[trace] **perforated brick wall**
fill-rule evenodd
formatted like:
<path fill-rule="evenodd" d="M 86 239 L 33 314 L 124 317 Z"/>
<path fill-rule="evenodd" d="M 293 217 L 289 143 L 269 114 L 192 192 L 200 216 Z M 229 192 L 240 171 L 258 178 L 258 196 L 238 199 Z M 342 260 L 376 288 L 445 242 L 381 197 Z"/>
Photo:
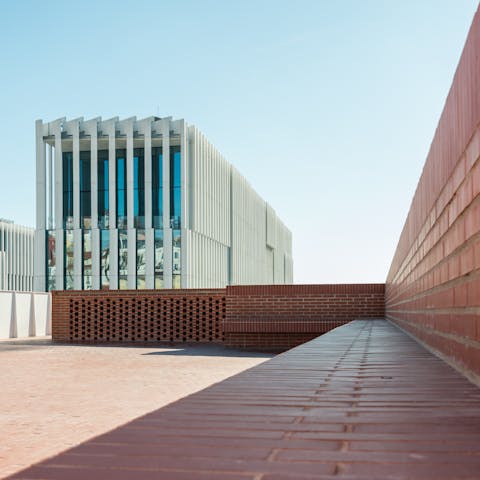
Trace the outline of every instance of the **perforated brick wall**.
<path fill-rule="evenodd" d="M 225 289 L 212 289 L 206 290 L 119 291 L 78 291 L 52 292 L 52 333 L 54 341 L 82 343 L 122 342 L 223 342 L 222 323 L 225 317 Z"/>
<path fill-rule="evenodd" d="M 336 285 L 271 285 L 249 286 L 228 286 L 226 296 L 227 316 L 224 324 L 225 340 L 226 345 L 237 348 L 252 348 L 256 350 L 278 352 L 294 347 L 355 319 L 380 319 L 384 317 L 384 284 L 340 284 Z"/>

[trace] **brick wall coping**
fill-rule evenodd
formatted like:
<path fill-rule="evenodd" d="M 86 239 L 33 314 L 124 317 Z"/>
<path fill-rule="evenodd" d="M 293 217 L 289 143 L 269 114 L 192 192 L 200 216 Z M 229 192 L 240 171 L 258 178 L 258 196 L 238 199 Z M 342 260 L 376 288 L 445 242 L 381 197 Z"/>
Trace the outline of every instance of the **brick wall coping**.
<path fill-rule="evenodd" d="M 250 285 L 246 286 L 242 285 L 227 286 L 226 288 L 190 289 L 130 290 L 83 290 L 53 291 L 51 295 L 58 296 L 92 296 L 101 295 L 108 296 L 139 295 L 147 294 L 164 295 L 183 295 L 185 292 L 189 294 L 196 293 L 203 294 L 214 293 L 240 296 L 247 295 L 292 295 L 315 294 L 363 294 L 367 293 L 378 294 L 384 294 L 385 290 L 385 284 L 293 284 L 289 285 Z"/>
<path fill-rule="evenodd" d="M 146 289 L 138 290 L 80 290 L 54 291 L 51 292 L 53 296 L 62 297 L 93 297 L 98 296 L 113 297 L 136 296 L 150 295 L 161 296 L 170 296 L 174 295 L 183 296 L 187 293 L 189 296 L 197 294 L 202 295 L 225 295 L 225 288 L 211 289 L 164 289 L 150 290 Z"/>
<path fill-rule="evenodd" d="M 82 479 L 151 480 L 156 479 L 241 480 L 347 479 L 352 480 L 479 478 L 480 458 L 478 451 L 480 440 L 480 390 L 389 322 L 364 320 L 349 323 L 260 365 L 142 417 L 14 475 L 12 479 Z"/>
<path fill-rule="evenodd" d="M 246 295 L 290 295 L 329 294 L 363 294 L 367 293 L 378 294 L 384 294 L 385 290 L 385 284 L 294 284 L 290 285 L 249 285 L 227 286 L 226 289 L 229 296 L 237 295 L 241 296 Z"/>

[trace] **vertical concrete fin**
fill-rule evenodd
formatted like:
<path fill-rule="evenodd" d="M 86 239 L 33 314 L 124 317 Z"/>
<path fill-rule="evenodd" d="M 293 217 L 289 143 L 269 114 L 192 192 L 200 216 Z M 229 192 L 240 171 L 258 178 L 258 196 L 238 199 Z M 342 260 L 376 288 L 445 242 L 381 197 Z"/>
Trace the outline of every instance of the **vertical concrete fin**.
<path fill-rule="evenodd" d="M 36 336 L 36 317 L 35 298 L 35 294 L 31 292 L 30 296 L 30 300 L 29 321 L 29 336 L 33 336 L 32 337 Z"/>
<path fill-rule="evenodd" d="M 10 329 L 10 338 L 16 338 L 18 329 L 17 328 L 17 315 L 16 310 L 17 312 L 16 303 L 16 293 L 12 292 L 11 300 Z"/>
<path fill-rule="evenodd" d="M 51 335 L 52 329 L 52 293 L 48 293 L 47 305 L 46 322 L 46 326 L 45 335 Z"/>

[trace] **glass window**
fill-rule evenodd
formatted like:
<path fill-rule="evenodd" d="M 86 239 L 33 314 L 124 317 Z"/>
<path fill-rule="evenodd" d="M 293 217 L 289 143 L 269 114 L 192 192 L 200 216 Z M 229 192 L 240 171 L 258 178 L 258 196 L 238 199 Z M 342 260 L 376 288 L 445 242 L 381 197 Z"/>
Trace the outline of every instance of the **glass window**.
<path fill-rule="evenodd" d="M 171 186 L 176 187 L 181 187 L 181 163 L 180 146 L 172 146 L 170 149 L 170 178 Z"/>
<path fill-rule="evenodd" d="M 109 289 L 109 278 L 110 274 L 109 270 L 110 248 L 110 230 L 100 230 L 101 253 L 100 258 L 101 266 L 100 264 L 101 284 L 101 289 Z"/>
<path fill-rule="evenodd" d="M 56 289 L 56 258 L 55 251 L 56 253 L 55 236 L 55 230 L 48 230 L 47 233 L 46 250 L 47 248 L 47 291 L 51 291 Z"/>
<path fill-rule="evenodd" d="M 92 287 L 92 244 L 91 240 L 92 238 L 91 231 L 83 232 L 83 290 L 90 290 Z"/>
<path fill-rule="evenodd" d="M 145 173 L 144 152 L 144 148 L 136 148 L 134 151 L 134 226 L 137 228 L 145 228 Z"/>
<path fill-rule="evenodd" d="M 153 227 L 156 229 L 163 229 L 163 172 L 162 147 L 156 147 L 152 149 L 152 201 Z"/>
<path fill-rule="evenodd" d="M 116 198 L 117 220 L 117 228 L 127 228 L 127 201 L 126 168 L 126 149 L 116 149 Z"/>
<path fill-rule="evenodd" d="M 170 148 L 170 222 L 171 228 L 177 229 L 181 228 L 181 163 L 180 146 L 174 146 Z"/>
<path fill-rule="evenodd" d="M 173 240 L 172 245 L 173 251 L 172 262 L 173 288 L 181 288 L 181 230 L 173 230 Z"/>
<path fill-rule="evenodd" d="M 177 229 L 181 228 L 181 191 L 180 187 L 175 187 L 171 189 L 170 203 L 171 201 L 171 228 Z"/>
<path fill-rule="evenodd" d="M 181 201 L 181 155 L 179 146 L 173 146 L 170 150 L 170 224 L 173 231 L 173 236 L 172 247 L 173 251 L 172 260 L 172 284 L 173 288 L 181 288 Z"/>
<path fill-rule="evenodd" d="M 87 229 L 91 229 L 91 166 L 90 151 L 81 151 L 80 154 L 80 220 L 81 228 Z"/>
<path fill-rule="evenodd" d="M 65 230 L 64 265 L 64 290 L 70 290 L 74 289 L 74 239 L 73 230 Z"/>
<path fill-rule="evenodd" d="M 155 281 L 155 289 L 159 289 L 163 288 L 164 284 L 163 280 L 164 260 L 163 237 L 163 229 L 156 229 L 154 233 L 154 237 L 155 253 L 154 251 L 155 259 L 154 275 Z"/>
<path fill-rule="evenodd" d="M 127 277 L 128 273 L 128 239 L 127 230 L 118 230 L 118 269 L 119 289 L 127 289 L 128 287 Z"/>
<path fill-rule="evenodd" d="M 98 220 L 100 229 L 105 229 L 109 227 L 109 173 L 108 150 L 100 150 L 98 154 Z"/>
<path fill-rule="evenodd" d="M 145 278 L 146 272 L 145 249 L 145 230 L 137 230 L 137 247 L 136 270 L 136 274 L 137 282 L 136 280 L 137 289 L 144 289 L 146 286 Z"/>
<path fill-rule="evenodd" d="M 73 152 L 63 152 L 63 160 L 62 164 L 63 172 L 63 229 L 73 229 Z"/>

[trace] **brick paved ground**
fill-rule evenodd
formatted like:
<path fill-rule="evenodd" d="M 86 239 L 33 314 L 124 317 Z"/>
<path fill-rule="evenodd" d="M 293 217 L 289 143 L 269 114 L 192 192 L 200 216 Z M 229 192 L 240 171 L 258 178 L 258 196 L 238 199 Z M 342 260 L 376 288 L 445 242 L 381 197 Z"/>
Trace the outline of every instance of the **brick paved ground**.
<path fill-rule="evenodd" d="M 0 478 L 19 470 L 142 415 L 263 361 L 268 357 L 264 355 L 247 354 L 229 350 L 214 345 L 194 347 L 165 348 L 97 347 L 51 345 L 49 339 L 0 341 Z"/>
<path fill-rule="evenodd" d="M 374 480 L 399 479 L 478 479 L 480 475 L 480 390 L 395 327 L 384 321 L 356 321 L 194 395 L 151 413 L 17 475 L 14 479 L 100 479 L 113 478 L 117 480 L 184 479 L 224 479 L 277 480 L 333 478 Z"/>

